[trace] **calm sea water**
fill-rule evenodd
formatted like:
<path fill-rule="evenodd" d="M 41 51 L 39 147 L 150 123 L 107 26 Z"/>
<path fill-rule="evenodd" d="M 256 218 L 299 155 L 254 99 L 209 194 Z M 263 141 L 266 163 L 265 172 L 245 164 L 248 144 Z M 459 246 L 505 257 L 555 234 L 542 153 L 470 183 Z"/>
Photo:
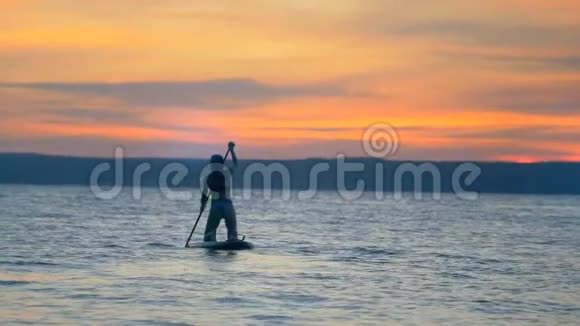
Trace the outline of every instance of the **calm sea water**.
<path fill-rule="evenodd" d="M 0 323 L 101 324 L 229 324 L 326 324 L 463 325 L 579 325 L 580 318 L 580 197 L 485 195 L 478 201 L 462 201 L 446 195 L 443 201 L 373 200 L 371 195 L 351 203 L 328 191 L 309 201 L 260 200 L 238 201 L 237 206 L 240 228 L 257 247 L 254 251 L 226 253 L 182 248 L 197 213 L 198 202 L 168 201 L 154 189 L 146 190 L 142 200 L 136 201 L 127 193 L 112 201 L 97 200 L 86 187 L 0 186 Z M 200 241 L 201 227 L 193 239 Z"/>

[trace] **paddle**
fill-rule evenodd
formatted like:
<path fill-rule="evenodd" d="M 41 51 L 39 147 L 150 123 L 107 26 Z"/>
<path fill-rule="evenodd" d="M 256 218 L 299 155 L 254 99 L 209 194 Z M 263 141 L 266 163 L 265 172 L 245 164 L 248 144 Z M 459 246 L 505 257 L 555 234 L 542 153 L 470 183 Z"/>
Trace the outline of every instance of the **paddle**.
<path fill-rule="evenodd" d="M 185 247 L 186 248 L 188 247 L 193 234 L 204 211 L 206 206 L 206 203 L 205 203 L 201 206 L 199 214 L 193 227 L 186 242 Z M 229 147 L 225 155 L 224 156 L 224 164 L 230 152 L 230 148 Z"/>

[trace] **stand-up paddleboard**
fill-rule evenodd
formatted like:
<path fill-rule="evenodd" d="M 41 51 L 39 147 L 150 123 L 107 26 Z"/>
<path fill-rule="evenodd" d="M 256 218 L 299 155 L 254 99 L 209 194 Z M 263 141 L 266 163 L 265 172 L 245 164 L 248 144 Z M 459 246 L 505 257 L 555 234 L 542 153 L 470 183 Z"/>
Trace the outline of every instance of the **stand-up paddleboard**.
<path fill-rule="evenodd" d="M 251 242 L 241 240 L 237 241 L 226 241 L 206 242 L 202 242 L 190 244 L 188 248 L 204 248 L 214 250 L 249 250 L 254 248 L 254 246 Z"/>

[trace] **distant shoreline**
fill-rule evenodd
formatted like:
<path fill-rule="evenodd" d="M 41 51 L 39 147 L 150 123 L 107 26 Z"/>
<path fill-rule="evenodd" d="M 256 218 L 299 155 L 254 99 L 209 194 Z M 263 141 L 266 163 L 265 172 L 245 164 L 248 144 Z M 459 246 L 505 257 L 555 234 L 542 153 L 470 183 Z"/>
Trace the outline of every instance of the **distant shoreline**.
<path fill-rule="evenodd" d="M 402 165 L 421 166 L 425 164 L 437 169 L 441 179 L 440 186 L 441 193 L 453 193 L 452 174 L 462 164 L 467 163 L 478 167 L 481 172 L 476 181 L 467 186 L 467 190 L 480 193 L 515 194 L 580 194 L 580 162 L 557 162 L 523 163 L 475 161 L 386 161 L 369 158 L 345 158 L 348 164 L 359 164 L 365 168 L 363 172 L 348 172 L 342 182 L 347 189 L 355 188 L 358 179 L 364 182 L 364 190 L 369 191 L 382 190 L 386 193 L 392 192 L 397 186 L 393 176 Z M 107 163 L 114 167 L 115 163 L 114 158 L 103 158 L 47 155 L 30 153 L 0 153 L 0 184 L 45 185 L 89 185 L 92 170 L 100 164 Z M 270 188 L 280 189 L 287 185 L 290 190 L 306 190 L 311 184 L 312 169 L 316 165 L 328 165 L 328 171 L 320 173 L 317 180 L 317 190 L 336 190 L 342 185 L 336 178 L 339 168 L 336 159 L 293 159 L 289 160 L 240 160 L 240 172 L 234 178 L 234 188 L 243 183 L 242 174 L 254 165 L 270 167 L 274 164 L 281 166 L 288 171 L 290 178 L 286 185 L 275 171 L 272 175 Z M 187 175 L 175 187 L 199 187 L 199 177 L 207 162 L 207 159 L 165 158 L 125 158 L 123 162 L 122 185 L 132 186 L 135 169 L 146 162 L 151 168 L 143 174 L 140 185 L 144 187 L 159 187 L 160 172 L 172 162 L 187 168 Z M 410 172 L 401 178 L 401 190 L 405 192 L 414 191 L 422 191 L 429 192 L 438 186 L 431 174 L 418 174 L 421 189 L 417 189 L 417 184 Z M 102 174 L 98 183 L 105 185 L 115 185 L 115 175 L 110 171 Z M 259 176 L 252 179 L 251 188 L 262 188 L 266 183 Z"/>

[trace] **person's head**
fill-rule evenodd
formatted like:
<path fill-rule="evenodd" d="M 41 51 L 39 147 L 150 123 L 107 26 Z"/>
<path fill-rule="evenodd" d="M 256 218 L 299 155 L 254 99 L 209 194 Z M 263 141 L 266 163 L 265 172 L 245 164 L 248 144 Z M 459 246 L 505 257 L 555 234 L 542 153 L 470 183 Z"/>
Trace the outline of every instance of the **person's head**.
<path fill-rule="evenodd" d="M 211 164 L 224 164 L 224 159 L 221 155 L 217 154 L 211 156 L 210 161 Z"/>

